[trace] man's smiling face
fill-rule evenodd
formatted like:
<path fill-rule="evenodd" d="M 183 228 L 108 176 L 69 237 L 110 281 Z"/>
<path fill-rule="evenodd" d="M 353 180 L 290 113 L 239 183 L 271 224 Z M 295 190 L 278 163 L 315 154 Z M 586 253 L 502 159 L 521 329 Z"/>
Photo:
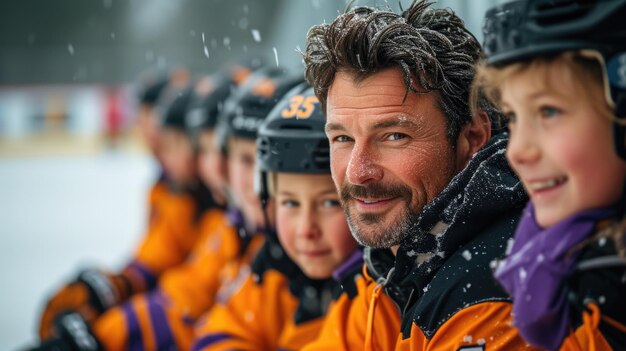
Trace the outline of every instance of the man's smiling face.
<path fill-rule="evenodd" d="M 403 82 L 401 71 L 395 67 L 378 72 L 357 83 L 351 74 L 338 71 L 328 93 L 326 130 L 331 144 L 331 168 L 335 185 L 340 193 L 342 204 L 346 212 L 352 233 L 361 244 L 373 247 L 391 247 L 399 244 L 410 232 L 411 227 L 424 206 L 437 196 L 460 169 L 456 153 L 446 134 L 446 118 L 438 106 L 435 93 L 421 94 L 409 93 L 404 102 L 406 87 Z"/>

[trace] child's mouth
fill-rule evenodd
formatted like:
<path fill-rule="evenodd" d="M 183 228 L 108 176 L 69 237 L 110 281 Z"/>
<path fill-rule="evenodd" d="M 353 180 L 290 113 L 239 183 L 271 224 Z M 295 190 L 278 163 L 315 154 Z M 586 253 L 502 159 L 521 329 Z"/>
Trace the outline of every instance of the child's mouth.
<path fill-rule="evenodd" d="M 528 185 L 531 191 L 541 191 L 553 188 L 558 186 L 562 184 L 567 180 L 567 176 L 563 176 L 546 180 L 545 180 L 529 182 Z"/>

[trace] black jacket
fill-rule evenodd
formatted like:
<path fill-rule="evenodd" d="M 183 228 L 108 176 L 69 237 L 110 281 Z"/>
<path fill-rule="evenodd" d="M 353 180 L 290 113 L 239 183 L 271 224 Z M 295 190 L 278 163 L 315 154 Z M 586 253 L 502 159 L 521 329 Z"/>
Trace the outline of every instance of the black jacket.
<path fill-rule="evenodd" d="M 507 294 L 492 276 L 491 262 L 504 257 L 508 241 L 512 238 L 522 209 L 527 201 L 527 197 L 520 182 L 508 165 L 505 155 L 507 135 L 501 134 L 493 137 L 488 144 L 473 156 L 464 170 L 457 174 L 441 193 L 423 209 L 412 232 L 401 244 L 394 259 L 389 250 L 367 249 L 365 255 L 369 273 L 380 283 L 384 284 L 386 293 L 396 302 L 402 314 L 402 337 L 409 338 L 413 324 L 419 327 L 426 337 L 430 338 L 447 319 L 460 310 L 481 302 L 510 300 Z"/>

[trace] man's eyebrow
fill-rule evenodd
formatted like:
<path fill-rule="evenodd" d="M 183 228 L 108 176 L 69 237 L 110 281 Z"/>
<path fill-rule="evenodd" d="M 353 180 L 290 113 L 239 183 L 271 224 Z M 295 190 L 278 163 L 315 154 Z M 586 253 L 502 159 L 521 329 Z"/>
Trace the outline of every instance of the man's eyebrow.
<path fill-rule="evenodd" d="M 344 131 L 346 130 L 344 126 L 338 123 L 327 123 L 325 127 L 325 131 L 327 132 L 336 131 Z"/>
<path fill-rule="evenodd" d="M 373 125 L 371 129 L 383 129 L 395 127 L 405 127 L 414 130 L 420 129 L 419 125 L 410 118 L 403 117 L 399 117 L 399 118 L 378 122 Z"/>
<path fill-rule="evenodd" d="M 412 120 L 415 118 L 410 118 L 403 116 L 396 118 L 375 123 L 375 124 L 371 126 L 370 130 L 383 129 L 397 127 L 401 127 L 408 128 L 412 130 L 420 130 L 420 125 Z M 325 127 L 325 132 L 340 131 L 346 131 L 345 127 L 341 124 L 337 123 L 327 123 Z"/>

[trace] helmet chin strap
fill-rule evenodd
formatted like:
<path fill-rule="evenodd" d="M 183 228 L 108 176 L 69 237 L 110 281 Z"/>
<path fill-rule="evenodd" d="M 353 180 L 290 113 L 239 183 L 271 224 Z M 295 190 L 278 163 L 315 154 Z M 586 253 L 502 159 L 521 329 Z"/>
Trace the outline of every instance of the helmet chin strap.
<path fill-rule="evenodd" d="M 272 230 L 271 225 L 269 218 L 268 208 L 269 196 L 268 181 L 267 177 L 268 173 L 264 171 L 260 171 L 257 173 L 258 179 L 258 183 L 259 189 L 258 193 L 261 204 L 264 221 L 266 234 L 270 235 Z"/>
<path fill-rule="evenodd" d="M 626 92 L 623 92 L 618 95 L 612 123 L 614 149 L 616 153 L 622 160 L 626 160 Z M 625 179 L 620 199 L 617 205 L 618 213 L 622 220 L 626 219 L 626 179 Z M 625 234 L 622 238 L 626 238 Z"/>
<path fill-rule="evenodd" d="M 615 150 L 619 157 L 626 161 L 626 94 L 623 94 L 618 101 L 615 109 L 613 125 L 613 137 Z"/>

